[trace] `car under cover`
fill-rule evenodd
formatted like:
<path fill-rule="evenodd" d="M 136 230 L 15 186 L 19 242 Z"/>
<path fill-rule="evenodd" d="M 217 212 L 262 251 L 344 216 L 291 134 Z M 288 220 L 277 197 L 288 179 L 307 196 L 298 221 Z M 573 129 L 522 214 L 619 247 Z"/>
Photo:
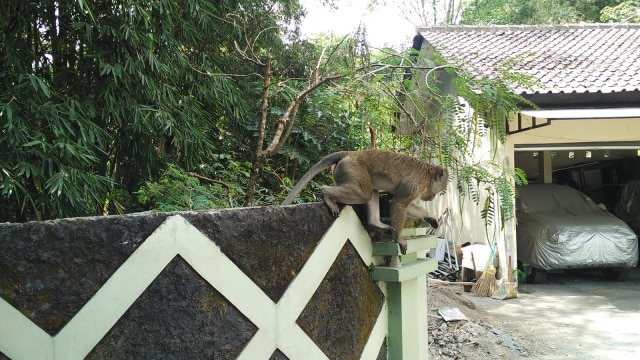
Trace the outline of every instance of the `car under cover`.
<path fill-rule="evenodd" d="M 518 260 L 535 268 L 545 270 L 561 270 L 581 268 L 627 268 L 636 266 L 638 259 L 638 239 L 636 234 L 620 219 L 597 205 L 586 195 L 568 186 L 553 184 L 532 184 L 518 187 L 519 196 L 516 200 L 517 212 L 517 250 Z"/>
<path fill-rule="evenodd" d="M 627 223 L 636 234 L 640 234 L 640 181 L 635 180 L 627 183 L 622 187 L 620 199 L 614 209 L 615 214 L 621 219 Z"/>

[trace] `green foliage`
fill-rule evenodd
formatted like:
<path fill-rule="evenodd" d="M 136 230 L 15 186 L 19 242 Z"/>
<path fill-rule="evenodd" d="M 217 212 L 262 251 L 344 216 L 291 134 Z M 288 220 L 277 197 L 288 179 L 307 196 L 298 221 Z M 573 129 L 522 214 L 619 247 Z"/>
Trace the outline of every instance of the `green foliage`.
<path fill-rule="evenodd" d="M 11 219 L 15 213 L 28 213 L 36 219 L 67 216 L 77 213 L 87 214 L 102 211 L 100 206 L 111 185 L 111 180 L 97 172 L 101 156 L 105 155 L 103 148 L 109 135 L 92 121 L 95 110 L 70 97 L 51 92 L 47 79 L 31 74 L 17 74 L 10 91 L 0 96 L 0 152 L 4 155 L 0 162 L 0 197 L 5 199 L 0 209 L 1 217 Z M 10 80 L 8 76 L 0 74 L 0 80 L 5 86 Z M 20 60 L 9 58 L 10 62 Z"/>
<path fill-rule="evenodd" d="M 507 140 L 506 124 L 511 115 L 517 112 L 522 104 L 534 105 L 512 91 L 514 86 L 531 86 L 531 79 L 510 71 L 505 67 L 497 72 L 497 77 L 493 79 L 481 78 L 472 76 L 459 67 L 451 65 L 438 58 L 433 60 L 425 59 L 419 62 L 427 65 L 425 70 L 416 69 L 416 79 L 426 79 L 425 83 L 417 82 L 406 83 L 406 97 L 413 111 L 409 119 L 411 131 L 408 138 L 414 140 L 410 148 L 419 149 L 418 155 L 449 168 L 452 178 L 456 178 L 459 194 L 464 198 L 468 197 L 475 205 L 480 207 L 480 213 L 486 225 L 486 230 L 493 225 L 504 226 L 505 222 L 515 217 L 515 207 L 516 185 L 526 184 L 526 176 L 522 170 L 506 168 L 501 162 L 495 160 L 499 150 L 498 146 Z M 490 159 L 478 157 L 478 150 L 491 155 Z M 491 143 L 491 149 L 479 150 L 482 144 Z"/>
<path fill-rule="evenodd" d="M 482 200 L 481 211 L 481 216 L 485 221 L 487 227 L 495 223 L 496 217 L 498 217 L 500 226 L 504 226 L 505 221 L 515 218 L 515 208 L 513 199 L 517 196 L 516 186 L 527 184 L 526 174 L 522 170 L 517 168 L 513 169 L 504 167 L 498 163 L 491 161 L 480 161 L 480 162 L 469 164 L 463 164 L 463 166 L 455 167 L 457 180 L 457 187 L 461 196 L 468 196 L 476 205 L 480 205 Z"/>
<path fill-rule="evenodd" d="M 519 284 L 524 283 L 526 282 L 527 276 L 527 269 L 529 265 L 525 263 L 526 264 L 522 264 L 523 268 L 523 270 L 516 268 L 513 270 L 513 274 L 516 278 Z"/>
<path fill-rule="evenodd" d="M 443 93 L 436 88 L 437 80 L 431 73 L 426 87 L 405 78 L 417 54 L 389 49 L 370 50 L 362 29 L 345 38 L 326 38 L 314 43 L 300 40 L 297 25 L 304 12 L 297 0 L 233 1 L 180 0 L 93 2 L 66 0 L 44 3 L 9 0 L 0 3 L 0 50 L 0 207 L 0 221 L 20 221 L 146 210 L 176 210 L 238 206 L 246 191 L 257 147 L 264 81 L 264 59 L 272 59 L 267 124 L 277 124 L 292 100 L 307 87 L 314 72 L 336 79 L 318 88 L 302 102 L 289 138 L 278 154 L 263 162 L 257 183 L 255 204 L 279 203 L 294 180 L 323 155 L 337 150 L 369 148 L 370 131 L 375 132 L 378 147 L 417 154 L 457 169 L 471 181 L 490 181 L 498 202 L 486 204 L 483 216 L 492 221 L 511 188 L 483 173 L 482 169 L 498 180 L 514 174 L 471 161 L 475 147 L 488 133 L 504 139 L 504 116 L 520 99 L 507 91 L 510 82 L 523 80 L 506 71 L 498 81 L 476 80 L 456 71 L 455 92 Z M 409 100 L 420 115 L 410 120 L 421 131 L 409 137 L 398 136 L 396 118 Z M 328 177 L 315 179 L 301 196 L 305 200 L 317 200 L 318 185 L 332 181 Z M 463 109 L 457 98 L 463 95 L 479 113 L 458 121 Z M 480 189 L 462 186 L 467 192 L 480 194 Z M 510 216 L 509 209 L 500 213 L 501 218 Z M 276 136 L 267 132 L 266 143 Z"/>
<path fill-rule="evenodd" d="M 144 208 L 159 211 L 198 210 L 241 206 L 251 167 L 251 162 L 238 162 L 236 154 L 214 154 L 210 162 L 199 167 L 196 172 L 188 172 L 173 164 L 168 164 L 167 169 L 157 181 L 147 181 L 136 193 L 137 199 Z M 292 187 L 291 181 L 287 178 L 281 179 L 268 164 L 262 173 L 270 175 L 270 178 L 279 183 L 279 185 L 262 186 L 265 183 L 269 184 L 269 176 L 257 187 L 257 194 L 256 205 L 268 205 L 281 202 L 285 197 L 280 190 L 283 186 Z"/>
<path fill-rule="evenodd" d="M 377 129 L 390 126 L 393 112 L 388 105 L 391 101 L 380 87 L 371 84 L 381 76 L 370 71 L 371 55 L 361 32 L 351 37 L 341 38 L 321 38 L 317 44 L 319 52 L 324 52 L 324 58 L 319 67 L 323 74 L 339 78 L 325 86 L 317 88 L 307 99 L 302 106 L 289 140 L 281 151 L 286 156 L 274 165 L 285 180 L 282 185 L 286 189 L 290 188 L 290 183 L 323 156 L 329 153 L 346 149 L 357 149 L 369 146 L 369 127 Z M 303 199 L 317 201 L 317 185 L 313 182 L 301 195 Z M 320 183 L 326 183 L 326 179 L 315 179 Z"/>
<path fill-rule="evenodd" d="M 250 38 L 258 54 L 283 54 L 297 35 L 297 25 L 304 12 L 297 0 L 271 0 L 258 3 L 250 1 L 163 0 L 157 1 L 122 0 L 103 2 L 68 0 L 41 3 L 7 0 L 0 4 L 0 104 L 0 221 L 20 221 L 141 210 L 132 195 L 146 181 L 154 182 L 165 171 L 167 162 L 191 171 L 212 160 L 215 154 L 236 150 L 239 162 L 250 160 L 253 135 L 251 127 L 261 90 L 254 79 L 246 75 L 260 72 L 235 50 L 235 44 Z M 301 57 L 282 58 L 280 67 L 300 76 Z"/>
<path fill-rule="evenodd" d="M 506 168 L 494 159 L 477 161 L 476 153 L 481 145 L 488 142 L 492 144 L 491 154 L 496 157 L 499 145 L 506 140 L 506 122 L 510 115 L 516 113 L 522 104 L 534 105 L 512 91 L 514 85 L 531 86 L 531 78 L 509 71 L 507 61 L 495 79 L 476 78 L 464 72 L 461 68 L 446 64 L 443 59 L 421 59 L 415 67 L 416 52 L 411 51 L 397 52 L 389 48 L 383 51 L 370 53 L 370 60 L 357 63 L 356 75 L 342 86 L 330 87 L 312 97 L 309 102 L 312 106 L 321 102 L 332 102 L 332 109 L 341 109 L 357 133 L 352 144 L 356 149 L 368 147 L 368 128 L 376 133 L 378 147 L 412 154 L 446 166 L 457 181 L 457 189 L 463 197 L 469 196 L 473 203 L 479 207 L 487 228 L 493 225 L 504 226 L 505 222 L 515 217 L 514 199 L 516 195 L 516 185 L 527 183 L 523 170 Z M 328 152 L 321 152 L 308 159 L 314 159 L 310 162 L 298 155 L 293 147 L 285 147 L 292 159 L 300 159 L 307 167 Z M 302 200 L 318 200 L 318 185 L 312 182 L 301 195 Z M 413 68 L 413 78 L 426 81 L 414 81 L 406 76 L 408 68 Z M 396 123 L 397 114 L 402 114 L 407 123 Z M 331 123 L 335 124 L 340 118 L 333 110 Z M 303 140 L 309 140 L 308 127 L 304 127 Z M 323 112 L 313 110 L 308 113 L 318 115 L 317 122 L 321 117 Z M 400 129 L 409 129 L 409 134 L 401 134 Z M 282 184 L 288 189 L 291 185 L 288 180 Z M 331 180 L 315 179 L 320 183 L 326 183 Z M 441 86 L 448 83 L 452 86 Z"/>
<path fill-rule="evenodd" d="M 620 2 L 617 6 L 610 5 L 603 8 L 601 12 L 600 19 L 603 22 L 627 22 L 636 23 L 640 22 L 640 0 L 628 0 Z"/>
<path fill-rule="evenodd" d="M 587 22 L 599 22 L 603 8 L 617 5 L 621 0 L 503 0 L 472 0 L 463 11 L 461 24 L 480 24 L 503 25 L 528 24 L 553 24 Z"/>
<path fill-rule="evenodd" d="M 575 11 L 577 15 L 576 22 L 596 23 L 601 21 L 601 15 L 605 8 L 609 7 L 613 7 L 625 0 L 568 0 L 568 5 L 572 7 Z"/>
<path fill-rule="evenodd" d="M 510 115 L 516 113 L 523 104 L 534 105 L 512 91 L 514 85 L 531 86 L 531 78 L 509 71 L 507 61 L 495 79 L 476 78 L 464 72 L 461 68 L 446 64 L 443 59 L 422 59 L 415 64 L 416 53 L 412 51 L 397 52 L 389 48 L 383 51 L 370 53 L 370 60 L 359 62 L 355 76 L 342 86 L 332 87 L 311 97 L 310 104 L 331 101 L 333 109 L 340 109 L 358 132 L 356 149 L 368 147 L 367 129 L 372 128 L 377 135 L 377 147 L 413 154 L 447 167 L 457 181 L 458 190 L 463 197 L 468 196 L 478 207 L 488 229 L 492 225 L 503 226 L 506 221 L 515 218 L 514 199 L 516 195 L 516 185 L 527 183 L 523 170 L 506 168 L 494 159 L 477 161 L 476 153 L 481 145 L 488 142 L 492 144 L 491 154 L 496 157 L 499 145 L 506 140 L 506 122 Z M 302 194 L 302 200 L 317 200 L 318 186 L 312 182 Z M 294 159 L 303 159 L 289 146 L 286 150 Z M 304 164 L 309 166 L 327 152 L 316 154 L 310 164 L 304 158 Z M 413 68 L 413 78 L 426 81 L 414 81 L 406 76 L 409 68 Z M 397 114 L 402 114 L 407 123 L 396 123 Z M 334 124 L 341 118 L 331 112 Z M 401 134 L 400 129 L 409 129 L 409 134 Z M 315 179 L 321 184 L 331 180 Z M 285 181 L 285 188 L 290 187 L 290 181 Z M 313 114 L 323 115 L 318 111 L 309 111 Z M 452 86 L 441 86 L 448 83 Z"/>
<path fill-rule="evenodd" d="M 169 163 L 167 170 L 162 175 L 158 181 L 154 182 L 149 181 L 142 186 L 137 193 L 139 202 L 155 210 L 164 211 L 198 210 L 209 209 L 223 206 L 224 198 L 219 196 L 222 189 L 211 186 L 202 185 L 197 178 L 189 176 L 174 165 Z"/>

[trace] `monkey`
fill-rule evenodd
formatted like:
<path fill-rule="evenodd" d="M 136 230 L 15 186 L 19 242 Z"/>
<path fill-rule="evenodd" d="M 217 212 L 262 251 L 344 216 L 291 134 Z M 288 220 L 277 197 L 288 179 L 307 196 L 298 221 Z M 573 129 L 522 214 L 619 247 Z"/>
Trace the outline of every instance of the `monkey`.
<path fill-rule="evenodd" d="M 289 205 L 311 179 L 325 169 L 335 164 L 333 173 L 334 185 L 321 187 L 324 202 L 334 217 L 338 216 L 340 211 L 337 202 L 349 205 L 366 204 L 368 226 L 373 229 L 392 233 L 394 241 L 399 244 L 402 254 L 406 254 L 407 247 L 406 242 L 401 236 L 405 215 L 423 218 L 434 228 L 438 227 L 437 220 L 429 216 L 426 210 L 412 202 L 419 198 L 425 201 L 433 200 L 435 195 L 446 188 L 448 181 L 448 170 L 428 163 L 414 157 L 377 149 L 367 149 L 359 151 L 342 151 L 327 155 L 306 172 L 281 205 Z M 393 194 L 390 208 L 391 212 L 391 226 L 381 222 L 379 215 L 379 189 Z"/>

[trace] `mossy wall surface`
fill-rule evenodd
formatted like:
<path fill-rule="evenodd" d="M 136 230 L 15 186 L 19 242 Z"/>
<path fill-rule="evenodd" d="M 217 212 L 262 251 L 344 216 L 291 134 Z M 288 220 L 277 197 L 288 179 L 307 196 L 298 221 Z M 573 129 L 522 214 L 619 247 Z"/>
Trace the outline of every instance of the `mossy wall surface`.
<path fill-rule="evenodd" d="M 307 332 L 316 343 L 324 345 L 323 350 L 331 359 L 355 360 L 360 358 L 360 354 L 368 339 L 369 333 L 375 323 L 376 317 L 380 312 L 384 303 L 384 297 L 376 285 L 369 280 L 369 273 L 351 244 L 347 243 L 342 250 L 327 275 L 309 303 L 297 321 L 301 328 Z M 331 316 L 332 321 L 327 321 L 326 315 Z"/>
<path fill-rule="evenodd" d="M 93 350 L 86 359 L 161 359 L 169 357 L 177 359 L 231 359 L 236 358 L 244 346 L 258 329 L 220 294 L 205 281 L 183 260 L 177 257 L 167 267 L 120 320 Z"/>
<path fill-rule="evenodd" d="M 59 333 L 65 326 L 127 260 L 168 217 L 178 214 L 209 239 L 276 304 L 334 221 L 322 203 L 283 207 L 272 206 L 216 211 L 136 214 L 132 215 L 67 219 L 19 224 L 0 224 L 0 297 L 52 337 Z M 259 328 L 179 256 L 175 256 L 88 355 L 88 359 L 125 358 L 146 359 L 169 358 L 212 359 L 236 359 Z M 384 296 L 368 275 L 367 268 L 348 241 L 297 322 L 329 359 L 356 359 L 384 303 Z M 277 348 L 271 355 L 271 359 L 289 359 Z M 384 346 L 378 358 L 386 358 Z M 0 348 L 0 359 L 7 358 Z"/>

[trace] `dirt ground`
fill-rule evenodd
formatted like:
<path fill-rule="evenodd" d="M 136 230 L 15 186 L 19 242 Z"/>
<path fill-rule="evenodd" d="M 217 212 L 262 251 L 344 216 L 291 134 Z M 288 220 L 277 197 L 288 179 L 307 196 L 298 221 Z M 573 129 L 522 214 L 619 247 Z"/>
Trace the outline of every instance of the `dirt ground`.
<path fill-rule="evenodd" d="M 466 359 L 470 360 L 499 359 L 581 359 L 628 360 L 640 358 L 640 283 L 640 269 L 636 267 L 627 281 L 610 282 L 604 279 L 599 271 L 573 271 L 560 274 L 549 274 L 546 283 L 523 286 L 516 299 L 500 300 L 472 295 L 463 291 L 462 286 L 428 286 L 429 359 Z M 440 308 L 457 307 L 468 319 L 459 321 L 444 322 L 438 312 Z"/>

